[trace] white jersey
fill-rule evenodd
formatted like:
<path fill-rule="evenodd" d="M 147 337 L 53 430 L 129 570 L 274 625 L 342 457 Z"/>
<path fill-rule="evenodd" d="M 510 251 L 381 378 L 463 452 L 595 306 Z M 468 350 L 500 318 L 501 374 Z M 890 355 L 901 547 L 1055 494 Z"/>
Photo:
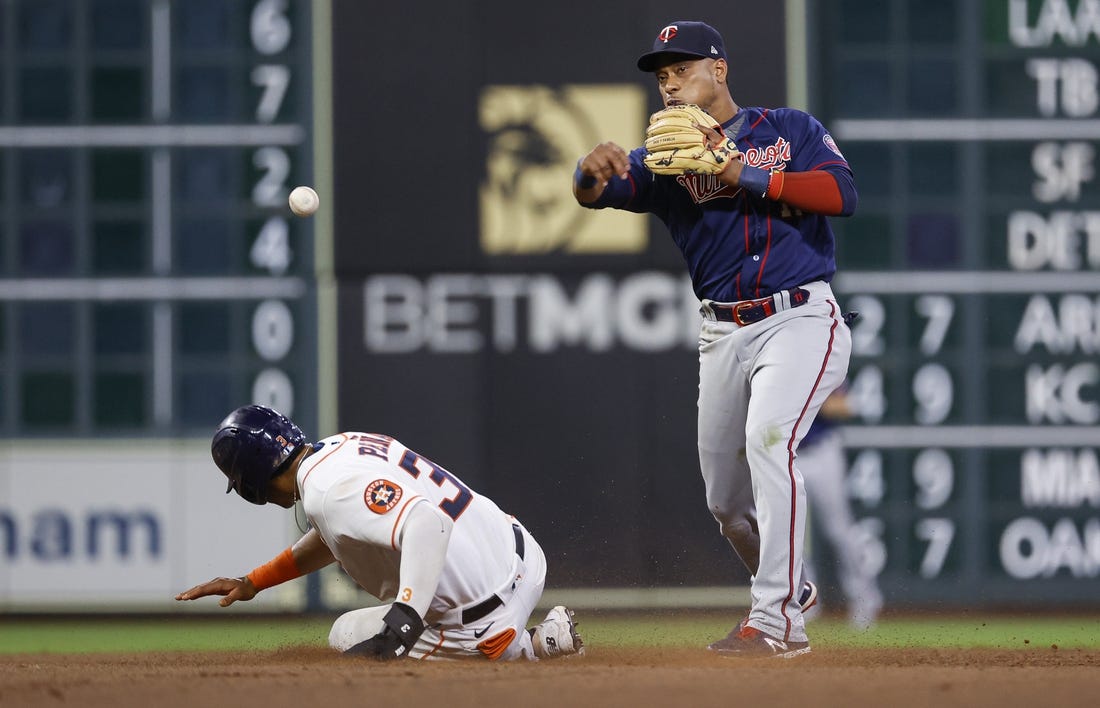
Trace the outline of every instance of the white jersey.
<path fill-rule="evenodd" d="M 382 601 L 398 600 L 401 530 L 413 505 L 420 502 L 432 503 L 455 521 L 440 581 L 425 620 L 430 621 L 448 611 L 481 600 L 513 582 L 517 561 L 513 520 L 491 500 L 472 491 L 459 478 L 387 435 L 348 431 L 319 441 L 320 448 L 307 457 L 298 469 L 297 481 L 306 515 L 346 573 L 368 592 Z"/>

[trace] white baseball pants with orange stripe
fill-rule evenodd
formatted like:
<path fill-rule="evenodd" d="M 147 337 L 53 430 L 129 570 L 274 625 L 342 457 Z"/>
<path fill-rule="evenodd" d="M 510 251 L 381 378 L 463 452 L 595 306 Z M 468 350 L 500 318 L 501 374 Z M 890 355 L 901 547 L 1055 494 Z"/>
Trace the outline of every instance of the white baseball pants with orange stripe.
<path fill-rule="evenodd" d="M 804 577 L 803 552 L 806 518 L 806 494 L 803 479 L 795 463 L 797 447 L 829 393 L 845 381 L 851 350 L 851 335 L 829 285 L 820 281 L 800 286 L 811 292 L 807 303 L 745 326 L 704 318 L 700 336 L 700 372 L 698 414 L 698 446 L 708 505 L 722 532 L 754 577 L 748 624 L 772 636 L 789 641 L 807 641 L 799 597 Z"/>
<path fill-rule="evenodd" d="M 476 658 L 487 658 L 503 661 L 522 659 L 537 661 L 530 635 L 526 628 L 530 617 L 543 593 L 547 568 L 544 552 L 531 534 L 521 526 L 524 537 L 524 556 L 517 569 L 520 578 L 503 598 L 505 602 L 470 626 L 461 624 L 461 610 L 450 612 L 441 617 L 428 616 L 426 629 L 409 652 L 409 658 L 435 661 Z M 352 610 L 338 617 L 330 631 L 329 643 L 332 648 L 344 651 L 382 631 L 384 617 L 390 606 L 386 605 Z"/>

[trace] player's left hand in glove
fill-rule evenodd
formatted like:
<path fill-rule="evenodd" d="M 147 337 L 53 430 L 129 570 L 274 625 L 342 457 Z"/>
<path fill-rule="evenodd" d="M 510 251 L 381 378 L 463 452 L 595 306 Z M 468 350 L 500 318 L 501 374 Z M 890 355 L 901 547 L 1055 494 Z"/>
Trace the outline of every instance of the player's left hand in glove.
<path fill-rule="evenodd" d="M 645 145 L 647 152 L 643 162 L 652 173 L 665 175 L 698 174 L 722 174 L 740 154 L 733 140 L 725 136 L 718 121 L 697 106 L 690 104 L 683 104 L 669 107 L 652 115 L 647 129 Z"/>
<path fill-rule="evenodd" d="M 404 658 L 408 653 L 424 630 L 424 624 L 418 613 L 410 606 L 395 602 L 383 618 L 384 627 L 382 631 L 374 636 L 347 649 L 345 654 L 366 657 L 384 661 Z"/>

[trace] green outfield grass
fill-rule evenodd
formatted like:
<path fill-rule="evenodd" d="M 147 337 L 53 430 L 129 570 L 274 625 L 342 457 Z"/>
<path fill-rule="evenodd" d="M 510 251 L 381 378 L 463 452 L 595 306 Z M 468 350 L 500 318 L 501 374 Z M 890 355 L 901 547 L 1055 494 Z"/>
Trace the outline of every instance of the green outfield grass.
<path fill-rule="evenodd" d="M 824 618 L 812 621 L 807 627 L 814 648 L 842 647 L 851 648 L 919 647 L 923 648 L 976 647 L 1007 649 L 1023 649 L 1056 645 L 1061 648 L 1081 648 L 1100 649 L 1100 616 L 1071 617 L 1067 616 L 1026 618 L 997 615 L 983 617 L 976 614 L 962 616 L 887 618 L 869 631 L 856 631 L 840 619 Z M 582 624 L 581 631 L 587 643 L 626 646 L 696 646 L 724 635 L 729 628 L 713 615 L 691 615 L 676 617 L 655 616 L 601 617 Z"/>
<path fill-rule="evenodd" d="M 300 645 L 324 646 L 333 617 L 291 615 L 254 617 L 174 617 L 157 619 L 0 617 L 0 654 L 226 650 L 267 650 Z M 842 647 L 884 648 L 888 647 L 1034 649 L 1056 645 L 1061 649 L 1100 649 L 1100 615 L 1035 617 L 969 615 L 887 618 L 869 632 L 856 632 L 838 619 L 822 618 L 809 624 L 814 648 Z M 727 618 L 712 613 L 592 614 L 581 616 L 580 631 L 589 647 L 698 647 L 725 634 Z"/>
<path fill-rule="evenodd" d="M 281 617 L 174 617 L 161 619 L 91 618 L 32 617 L 0 620 L 0 654 L 23 653 L 74 653 L 195 650 L 233 650 L 250 649 L 265 650 L 294 645 L 325 645 L 332 618 L 291 616 Z"/>

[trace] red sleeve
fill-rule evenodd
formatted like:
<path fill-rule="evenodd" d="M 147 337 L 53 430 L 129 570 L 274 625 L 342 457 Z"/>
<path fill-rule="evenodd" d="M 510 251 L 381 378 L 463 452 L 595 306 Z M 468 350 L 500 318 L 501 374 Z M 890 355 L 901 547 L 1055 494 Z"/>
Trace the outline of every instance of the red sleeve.
<path fill-rule="evenodd" d="M 823 170 L 788 173 L 780 171 L 773 172 L 765 196 L 774 201 L 779 201 L 808 212 L 832 216 L 840 215 L 844 208 L 842 195 L 837 181 L 833 175 Z"/>

